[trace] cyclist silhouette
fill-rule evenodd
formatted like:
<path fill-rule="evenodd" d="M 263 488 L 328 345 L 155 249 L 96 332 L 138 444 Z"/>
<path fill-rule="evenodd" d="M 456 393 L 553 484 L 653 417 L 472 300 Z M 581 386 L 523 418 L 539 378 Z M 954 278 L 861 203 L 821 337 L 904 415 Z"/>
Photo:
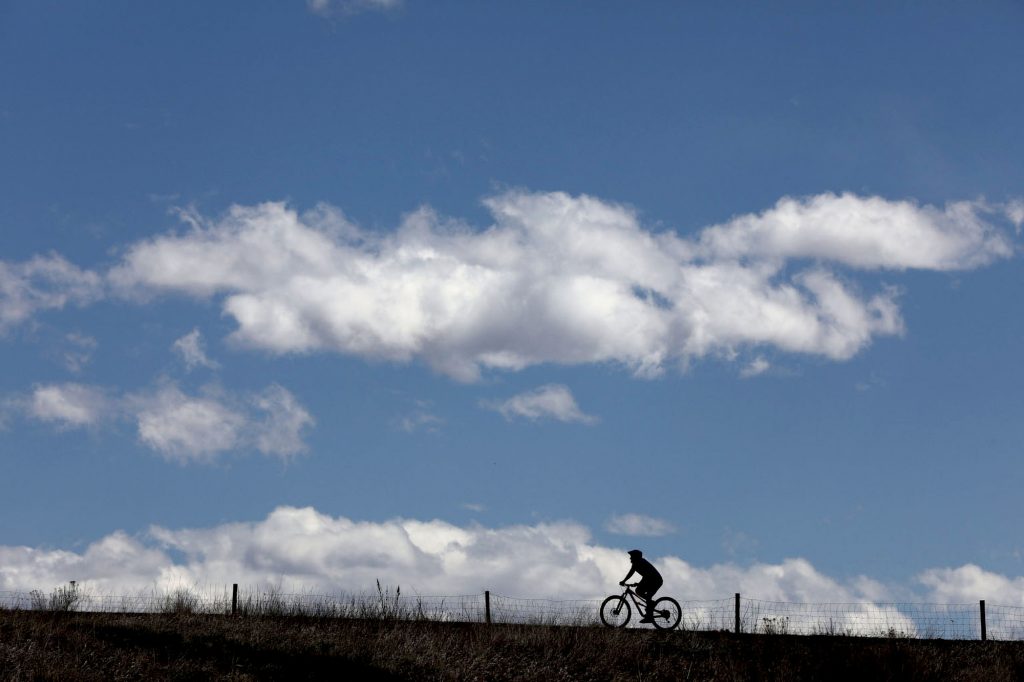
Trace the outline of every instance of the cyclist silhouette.
<path fill-rule="evenodd" d="M 635 549 L 628 552 L 631 563 L 630 571 L 619 584 L 624 585 L 636 573 L 640 575 L 641 579 L 635 590 L 637 595 L 643 598 L 645 602 L 645 614 L 640 623 L 649 623 L 653 622 L 651 607 L 654 595 L 661 587 L 663 583 L 663 578 L 656 568 L 647 560 L 643 558 L 642 551 Z"/>

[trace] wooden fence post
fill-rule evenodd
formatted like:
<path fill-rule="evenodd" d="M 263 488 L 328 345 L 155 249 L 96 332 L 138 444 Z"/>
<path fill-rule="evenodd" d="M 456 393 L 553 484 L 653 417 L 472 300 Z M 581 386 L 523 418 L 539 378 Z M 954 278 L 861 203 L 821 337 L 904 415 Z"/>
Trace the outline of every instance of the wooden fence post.
<path fill-rule="evenodd" d="M 232 605 L 231 612 L 232 616 L 237 615 L 237 607 L 238 587 L 238 583 L 233 584 L 232 595 Z"/>
<path fill-rule="evenodd" d="M 735 593 L 735 633 L 738 634 L 741 632 L 740 601 L 740 593 Z"/>
<path fill-rule="evenodd" d="M 980 613 L 981 635 L 981 640 L 983 641 L 987 640 L 986 612 L 985 607 L 985 600 L 980 600 Z"/>
<path fill-rule="evenodd" d="M 492 622 L 491 618 L 490 595 L 489 590 L 485 590 L 485 621 L 488 626 Z"/>

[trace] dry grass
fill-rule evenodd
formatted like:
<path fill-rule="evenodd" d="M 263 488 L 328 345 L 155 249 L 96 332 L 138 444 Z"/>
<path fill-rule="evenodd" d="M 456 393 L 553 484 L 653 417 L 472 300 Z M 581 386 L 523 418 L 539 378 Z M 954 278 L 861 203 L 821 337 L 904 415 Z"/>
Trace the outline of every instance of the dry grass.
<path fill-rule="evenodd" d="M 349 676 L 355 679 L 498 680 L 675 680 L 810 679 L 994 680 L 1024 679 L 1024 643 L 853 638 L 843 637 L 667 632 L 557 626 L 493 625 L 415 621 L 274 616 L 235 617 L 183 612 L 154 614 L 0 611 L 0 678 L 8 680 L 51 679 L 319 679 Z"/>

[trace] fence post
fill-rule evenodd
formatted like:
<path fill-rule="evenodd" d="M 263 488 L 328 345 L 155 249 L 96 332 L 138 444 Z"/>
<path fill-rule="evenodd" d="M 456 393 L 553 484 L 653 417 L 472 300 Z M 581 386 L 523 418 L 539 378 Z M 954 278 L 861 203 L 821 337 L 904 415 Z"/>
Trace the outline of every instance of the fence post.
<path fill-rule="evenodd" d="M 985 605 L 985 600 L 980 600 L 980 613 L 981 635 L 981 640 L 983 641 L 987 640 L 986 616 Z"/>
<path fill-rule="evenodd" d="M 735 593 L 735 633 L 738 634 L 741 632 L 740 601 L 740 593 Z"/>
<path fill-rule="evenodd" d="M 233 584 L 232 593 L 232 605 L 231 612 L 232 616 L 237 615 L 237 607 L 238 587 L 238 583 Z"/>
<path fill-rule="evenodd" d="M 485 620 L 486 624 L 490 625 L 492 621 L 491 620 L 490 594 L 489 590 L 485 590 Z"/>

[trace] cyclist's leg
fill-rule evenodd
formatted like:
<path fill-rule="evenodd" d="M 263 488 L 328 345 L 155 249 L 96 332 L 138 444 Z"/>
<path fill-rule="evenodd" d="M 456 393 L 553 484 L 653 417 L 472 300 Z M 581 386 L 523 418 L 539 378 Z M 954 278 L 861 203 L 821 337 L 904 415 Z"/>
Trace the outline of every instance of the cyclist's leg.
<path fill-rule="evenodd" d="M 659 577 L 655 579 L 652 583 L 650 591 L 651 598 L 652 604 L 654 600 L 654 595 L 659 591 L 663 584 L 663 579 Z"/>
<path fill-rule="evenodd" d="M 650 580 L 644 577 L 636 588 L 636 593 L 644 599 L 645 603 L 645 609 L 644 618 L 651 618 L 653 614 L 654 596 L 661 587 L 664 581 L 658 580 Z"/>
<path fill-rule="evenodd" d="M 647 578 L 643 578 L 635 589 L 636 594 L 642 598 L 644 602 L 644 608 L 643 619 L 649 622 L 653 601 L 652 597 L 657 588 L 652 589 L 652 584 Z"/>

